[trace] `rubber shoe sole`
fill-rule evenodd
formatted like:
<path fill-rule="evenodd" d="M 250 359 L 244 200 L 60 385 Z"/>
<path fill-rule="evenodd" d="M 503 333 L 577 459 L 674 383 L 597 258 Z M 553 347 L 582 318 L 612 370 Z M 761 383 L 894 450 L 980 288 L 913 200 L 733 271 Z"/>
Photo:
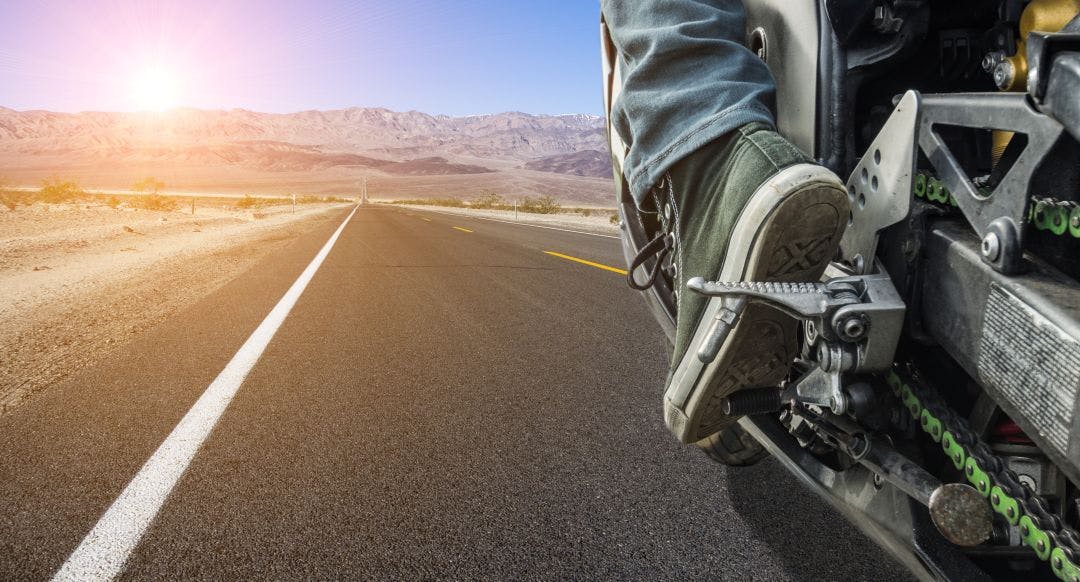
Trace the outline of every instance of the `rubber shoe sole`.
<path fill-rule="evenodd" d="M 758 188 L 742 210 L 733 230 L 718 281 L 818 281 L 835 254 L 848 220 L 850 209 L 845 186 L 834 173 L 818 165 L 803 163 L 782 169 Z M 721 403 L 724 397 L 744 388 L 775 386 L 785 378 L 795 358 L 798 344 L 798 321 L 772 308 L 750 303 L 727 337 L 715 359 L 706 365 L 697 357 L 698 349 L 707 338 L 710 325 L 722 307 L 722 299 L 710 298 L 689 347 L 673 373 L 664 397 L 666 425 L 684 443 L 695 442 L 708 437 L 735 422 L 738 418 L 722 414 Z"/>

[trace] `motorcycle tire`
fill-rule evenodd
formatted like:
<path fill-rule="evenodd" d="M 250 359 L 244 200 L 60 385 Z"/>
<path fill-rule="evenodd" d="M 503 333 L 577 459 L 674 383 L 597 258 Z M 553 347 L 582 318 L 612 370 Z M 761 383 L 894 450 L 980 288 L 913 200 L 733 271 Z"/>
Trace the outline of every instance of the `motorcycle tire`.
<path fill-rule="evenodd" d="M 723 465 L 737 467 L 754 465 L 769 455 L 768 451 L 738 424 L 735 424 L 696 443 L 701 450 L 713 460 Z"/>

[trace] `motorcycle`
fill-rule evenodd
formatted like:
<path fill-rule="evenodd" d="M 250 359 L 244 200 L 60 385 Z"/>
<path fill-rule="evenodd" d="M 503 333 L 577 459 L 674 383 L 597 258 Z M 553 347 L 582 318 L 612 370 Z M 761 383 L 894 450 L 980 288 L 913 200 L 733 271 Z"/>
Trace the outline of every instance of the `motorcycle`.
<path fill-rule="evenodd" d="M 1080 581 L 1080 261 L 1080 0 L 744 0 L 747 17 L 746 46 L 766 62 L 777 82 L 777 130 L 846 180 L 852 213 L 837 256 L 821 282 L 802 284 L 690 280 L 689 291 L 721 298 L 735 311 L 760 302 L 802 321 L 802 350 L 788 378 L 778 386 L 737 392 L 724 400 L 725 413 L 743 417 L 736 425 L 697 444 L 716 462 L 743 467 L 772 456 L 922 580 L 1053 579 Z M 621 172 L 627 147 L 608 124 L 624 248 L 628 264 L 661 228 L 656 216 L 637 211 Z M 643 274 L 659 268 L 660 277 L 644 296 L 658 323 L 672 340 L 675 328 L 674 279 L 669 257 L 641 265 Z M 620 90 L 620 58 L 601 22 L 605 102 L 608 113 Z"/>

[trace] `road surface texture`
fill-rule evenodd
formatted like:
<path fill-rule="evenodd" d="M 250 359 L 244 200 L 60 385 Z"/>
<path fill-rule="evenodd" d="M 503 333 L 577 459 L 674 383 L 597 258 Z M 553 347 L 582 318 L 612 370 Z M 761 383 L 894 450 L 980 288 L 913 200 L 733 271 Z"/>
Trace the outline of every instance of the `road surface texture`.
<path fill-rule="evenodd" d="M 124 522 L 138 533 L 120 572 L 121 579 L 645 579 L 876 580 L 905 579 L 898 566 L 770 460 L 746 469 L 727 469 L 671 438 L 662 424 L 660 398 L 667 347 L 641 300 L 618 273 L 599 267 L 624 265 L 614 238 L 378 206 L 358 208 L 304 291 L 159 509 L 141 524 Z M 0 420 L 0 580 L 48 579 L 54 576 L 295 281 L 350 212 L 313 221 L 309 234 L 174 318 L 136 337 L 114 359 L 77 373 Z M 106 531 L 90 552 L 108 552 L 114 532 Z M 593 261 L 597 267 L 545 252 Z"/>

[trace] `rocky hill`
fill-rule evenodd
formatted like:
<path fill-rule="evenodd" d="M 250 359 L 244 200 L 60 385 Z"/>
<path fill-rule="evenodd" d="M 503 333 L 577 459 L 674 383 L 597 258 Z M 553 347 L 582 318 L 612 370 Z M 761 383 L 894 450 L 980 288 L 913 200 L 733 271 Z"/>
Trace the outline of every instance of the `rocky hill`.
<path fill-rule="evenodd" d="M 612 168 L 610 155 L 605 151 L 590 149 L 569 153 L 560 154 L 534 159 L 524 164 L 524 168 L 538 171 L 603 178 L 612 177 Z"/>
<path fill-rule="evenodd" d="M 13 182 L 28 183 L 53 173 L 67 175 L 94 186 L 124 187 L 137 175 L 157 175 L 172 185 L 194 188 L 251 184 L 303 185 L 305 190 L 320 190 L 320 184 L 354 183 L 360 176 L 408 178 L 500 174 L 497 183 L 520 185 L 521 192 L 506 192 L 510 195 L 542 192 L 545 179 L 535 173 L 604 178 L 609 177 L 602 118 L 588 115 L 533 115 L 517 112 L 461 117 L 365 108 L 274 114 L 239 110 L 183 110 L 141 113 L 18 111 L 0 107 L 0 174 Z M 526 172 L 525 178 L 509 176 Z"/>

